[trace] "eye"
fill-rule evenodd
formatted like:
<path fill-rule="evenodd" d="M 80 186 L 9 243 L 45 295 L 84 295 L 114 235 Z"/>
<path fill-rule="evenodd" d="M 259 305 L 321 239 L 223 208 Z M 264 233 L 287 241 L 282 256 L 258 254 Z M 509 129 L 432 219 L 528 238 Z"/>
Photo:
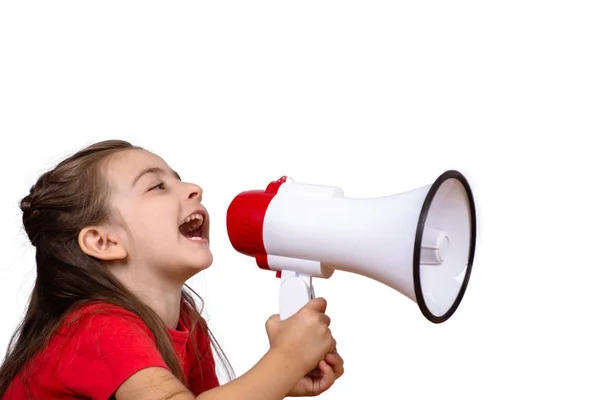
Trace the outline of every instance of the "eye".
<path fill-rule="evenodd" d="M 159 189 L 163 190 L 165 189 L 164 182 L 162 182 L 150 188 L 148 191 L 151 191 L 158 188 Z"/>

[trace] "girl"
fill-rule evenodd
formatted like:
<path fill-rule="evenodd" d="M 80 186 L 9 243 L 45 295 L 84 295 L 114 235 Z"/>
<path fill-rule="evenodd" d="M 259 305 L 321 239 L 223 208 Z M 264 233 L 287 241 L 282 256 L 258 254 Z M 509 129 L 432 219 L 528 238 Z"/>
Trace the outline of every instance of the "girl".
<path fill-rule="evenodd" d="M 343 360 L 335 350 L 336 342 L 330 333 L 325 299 L 314 299 L 291 318 L 281 322 L 275 314 L 265 324 L 271 348 L 254 367 L 240 377 L 220 386 L 216 373 L 212 346 L 231 377 L 230 366 L 200 314 L 186 281 L 212 264 L 213 258 L 209 246 L 209 216 L 202 204 L 202 188 L 183 181 L 160 157 L 123 141 L 104 141 L 81 150 L 41 176 L 21 203 L 24 227 L 31 242 L 36 248 L 37 276 L 25 317 L 13 337 L 0 372 L 0 399 L 91 399 L 142 400 L 281 399 L 287 396 L 314 396 L 326 390 L 343 374 Z"/>

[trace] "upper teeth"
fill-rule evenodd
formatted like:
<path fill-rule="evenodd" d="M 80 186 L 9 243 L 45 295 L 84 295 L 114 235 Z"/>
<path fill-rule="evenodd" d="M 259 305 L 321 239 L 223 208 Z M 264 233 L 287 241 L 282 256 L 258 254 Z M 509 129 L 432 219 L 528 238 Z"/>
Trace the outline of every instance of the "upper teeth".
<path fill-rule="evenodd" d="M 200 228 L 203 224 L 204 220 L 203 216 L 200 214 L 194 214 L 186 218 L 182 224 L 182 226 L 185 225 L 182 229 L 186 232 L 190 232 Z"/>
<path fill-rule="evenodd" d="M 202 215 L 200 214 L 193 214 L 185 219 L 184 223 L 187 223 L 191 221 L 191 220 L 198 219 L 200 223 L 201 224 L 202 224 L 204 219 Z"/>

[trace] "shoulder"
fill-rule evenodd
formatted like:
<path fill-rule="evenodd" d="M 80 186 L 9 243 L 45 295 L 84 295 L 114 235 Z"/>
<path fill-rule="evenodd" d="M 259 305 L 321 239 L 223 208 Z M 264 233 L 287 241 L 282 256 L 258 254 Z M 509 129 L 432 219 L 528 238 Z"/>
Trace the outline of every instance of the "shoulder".
<path fill-rule="evenodd" d="M 84 334 L 88 337 L 94 337 L 99 338 L 106 334 L 113 336 L 117 333 L 123 333 L 123 331 L 129 331 L 138 334 L 146 334 L 152 336 L 150 330 L 141 318 L 136 314 L 121 307 L 112 304 L 101 302 L 91 302 L 76 308 L 69 313 L 63 321 L 59 330 L 60 333 L 68 336 L 80 334 Z"/>
<path fill-rule="evenodd" d="M 61 376 L 66 386 L 80 393 L 94 397 L 110 396 L 130 376 L 143 368 L 154 367 L 168 368 L 156 346 L 156 342 L 150 330 L 139 316 L 120 307 L 104 303 L 92 303 L 81 307 L 70 313 L 61 326 L 59 334 L 62 338 L 58 344 Z"/>
<path fill-rule="evenodd" d="M 70 313 L 61 326 L 59 334 L 63 337 L 64 351 L 77 358 L 97 363 L 97 367 L 117 368 L 146 362 L 155 365 L 164 363 L 157 347 L 155 338 L 151 331 L 141 318 L 134 313 L 117 306 L 105 303 L 91 303 L 81 307 Z"/>
<path fill-rule="evenodd" d="M 50 392 L 61 396 L 74 395 L 82 398 L 107 399 L 134 375 L 144 371 L 153 371 L 160 376 L 169 376 L 170 372 L 159 351 L 151 331 L 137 315 L 120 307 L 109 304 L 96 302 L 83 305 L 69 312 L 47 346 L 20 372 L 10 389 L 18 398 L 25 398 L 21 395 L 28 390 L 33 398 L 43 398 Z"/>

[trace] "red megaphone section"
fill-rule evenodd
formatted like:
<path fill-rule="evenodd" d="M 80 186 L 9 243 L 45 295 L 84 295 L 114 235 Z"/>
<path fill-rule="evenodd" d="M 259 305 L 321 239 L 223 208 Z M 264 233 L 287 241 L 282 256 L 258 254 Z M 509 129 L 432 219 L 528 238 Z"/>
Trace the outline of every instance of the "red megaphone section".
<path fill-rule="evenodd" d="M 266 190 L 252 190 L 242 192 L 235 197 L 230 204 L 227 211 L 226 222 L 229 240 L 236 251 L 249 256 L 262 258 L 266 253 L 263 240 L 263 225 L 266 212 L 271 201 L 276 194 L 280 186 L 287 180 L 285 176 L 277 180 L 272 182 L 268 185 Z"/>

